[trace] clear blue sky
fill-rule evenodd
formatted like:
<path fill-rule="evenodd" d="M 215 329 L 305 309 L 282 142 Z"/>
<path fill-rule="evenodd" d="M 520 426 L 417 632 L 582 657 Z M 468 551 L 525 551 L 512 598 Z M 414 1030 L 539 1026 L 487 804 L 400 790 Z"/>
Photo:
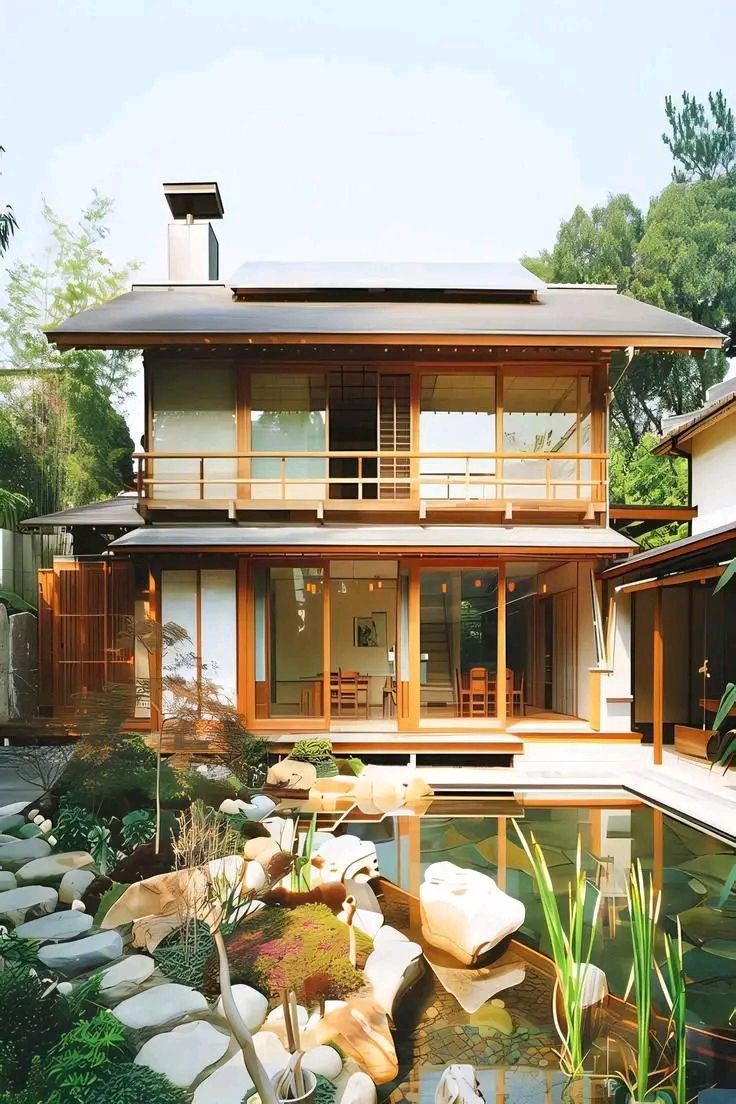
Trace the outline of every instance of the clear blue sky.
<path fill-rule="evenodd" d="M 6 147 L 0 180 L 0 200 L 13 202 L 21 228 L 8 260 L 27 258 L 43 247 L 39 210 L 42 196 L 71 220 L 95 187 L 116 200 L 116 215 L 108 248 L 116 260 L 139 259 L 143 280 L 164 276 L 166 211 L 160 186 L 165 179 L 218 179 L 227 211 L 219 232 L 224 276 L 246 259 L 513 259 L 552 243 L 559 223 L 575 206 L 603 202 L 610 192 L 628 191 L 643 205 L 669 180 L 669 156 L 661 141 L 664 95 L 688 89 L 701 96 L 719 87 L 736 103 L 730 45 L 736 36 L 736 4 L 706 0 L 619 0 L 611 5 L 588 0 L 447 0 L 323 0 L 0 0 L 4 44 L 0 83 L 0 143 Z"/>

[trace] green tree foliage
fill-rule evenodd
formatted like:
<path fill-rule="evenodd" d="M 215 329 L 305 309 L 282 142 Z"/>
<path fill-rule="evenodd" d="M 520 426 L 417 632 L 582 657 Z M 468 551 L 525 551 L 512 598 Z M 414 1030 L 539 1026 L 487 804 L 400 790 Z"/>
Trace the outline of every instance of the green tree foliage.
<path fill-rule="evenodd" d="M 0 211 L 0 258 L 9 250 L 10 239 L 18 228 L 12 207 L 8 203 L 4 210 Z M 0 154 L 4 153 L 4 147 L 0 145 Z"/>
<path fill-rule="evenodd" d="M 658 439 L 652 434 L 646 434 L 635 445 L 625 428 L 613 427 L 611 436 L 610 487 L 610 501 L 616 503 L 645 503 L 649 505 L 676 506 L 686 504 L 688 499 L 688 477 L 686 461 L 682 458 L 653 456 L 651 451 Z M 685 535 L 685 527 L 675 523 L 661 528 L 643 536 L 640 541 L 643 547 L 654 547 Z"/>
<path fill-rule="evenodd" d="M 22 493 L 29 501 L 29 510 L 45 513 L 118 493 L 132 479 L 131 456 L 133 445 L 124 418 L 117 408 L 127 393 L 134 353 L 79 349 L 61 353 L 46 341 L 44 330 L 125 290 L 133 267 L 115 268 L 102 250 L 112 203 L 96 194 L 74 227 L 68 226 L 46 205 L 43 212 L 52 239 L 45 265 L 18 263 L 10 269 L 4 308 L 0 312 L 0 431 L 0 487 Z"/>
<path fill-rule="evenodd" d="M 674 161 L 673 178 L 676 182 L 690 182 L 696 180 L 711 180 L 722 174 L 732 174 L 736 168 L 736 132 L 733 113 L 726 102 L 723 91 L 708 94 L 708 109 L 685 91 L 682 95 L 682 107 L 678 109 L 670 96 L 666 97 L 665 110 L 671 133 L 662 135 L 662 140 L 670 150 Z"/>

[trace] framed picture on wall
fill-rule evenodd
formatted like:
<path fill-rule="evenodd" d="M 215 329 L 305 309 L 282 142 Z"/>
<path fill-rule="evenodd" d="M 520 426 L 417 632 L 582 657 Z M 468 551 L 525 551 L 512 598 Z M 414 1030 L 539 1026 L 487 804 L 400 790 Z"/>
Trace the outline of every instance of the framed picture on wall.
<path fill-rule="evenodd" d="M 386 648 L 387 616 L 385 611 L 378 611 L 367 615 L 354 617 L 354 646 L 360 648 L 367 647 Z"/>

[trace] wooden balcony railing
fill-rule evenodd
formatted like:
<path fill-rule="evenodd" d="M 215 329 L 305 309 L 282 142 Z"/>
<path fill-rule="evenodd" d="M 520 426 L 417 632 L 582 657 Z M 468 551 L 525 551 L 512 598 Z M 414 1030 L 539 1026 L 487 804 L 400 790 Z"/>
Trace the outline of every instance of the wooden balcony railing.
<path fill-rule="evenodd" d="M 490 510 L 526 505 L 603 510 L 606 498 L 607 454 L 586 452 L 549 453 L 495 452 L 390 452 L 386 451 L 204 452 L 158 451 L 136 453 L 138 498 L 143 509 L 229 508 L 242 511 L 313 506 L 322 510 L 376 507 L 439 508 L 485 507 Z"/>

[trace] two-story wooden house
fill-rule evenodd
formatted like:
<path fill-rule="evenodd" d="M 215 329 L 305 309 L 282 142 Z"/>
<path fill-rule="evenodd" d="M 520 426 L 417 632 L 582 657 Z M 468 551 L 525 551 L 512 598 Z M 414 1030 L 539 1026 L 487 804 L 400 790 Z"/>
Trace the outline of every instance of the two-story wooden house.
<path fill-rule="evenodd" d="M 43 580 L 42 636 L 56 649 L 44 662 L 58 712 L 83 688 L 133 669 L 144 686 L 149 658 L 116 651 L 111 621 L 127 602 L 143 615 L 186 628 L 199 666 L 244 715 L 251 729 L 287 741 L 300 732 L 325 731 L 356 748 L 517 752 L 525 735 L 631 733 L 627 611 L 603 625 L 597 572 L 634 546 L 608 525 L 607 486 L 609 363 L 619 350 L 699 351 L 720 345 L 720 334 L 601 286 L 547 286 L 518 264 L 245 264 L 228 283 L 219 282 L 212 220 L 223 214 L 217 185 L 166 186 L 171 209 L 168 281 L 142 286 L 65 322 L 47 335 L 59 347 L 144 350 L 146 428 L 138 465 L 137 502 L 127 498 L 35 521 L 70 526 L 86 552 L 93 548 L 89 526 L 112 537 L 101 561 L 61 562 Z M 136 725 L 158 727 L 167 704 L 141 695 Z M 177 662 L 173 649 L 162 658 L 164 672 Z"/>

